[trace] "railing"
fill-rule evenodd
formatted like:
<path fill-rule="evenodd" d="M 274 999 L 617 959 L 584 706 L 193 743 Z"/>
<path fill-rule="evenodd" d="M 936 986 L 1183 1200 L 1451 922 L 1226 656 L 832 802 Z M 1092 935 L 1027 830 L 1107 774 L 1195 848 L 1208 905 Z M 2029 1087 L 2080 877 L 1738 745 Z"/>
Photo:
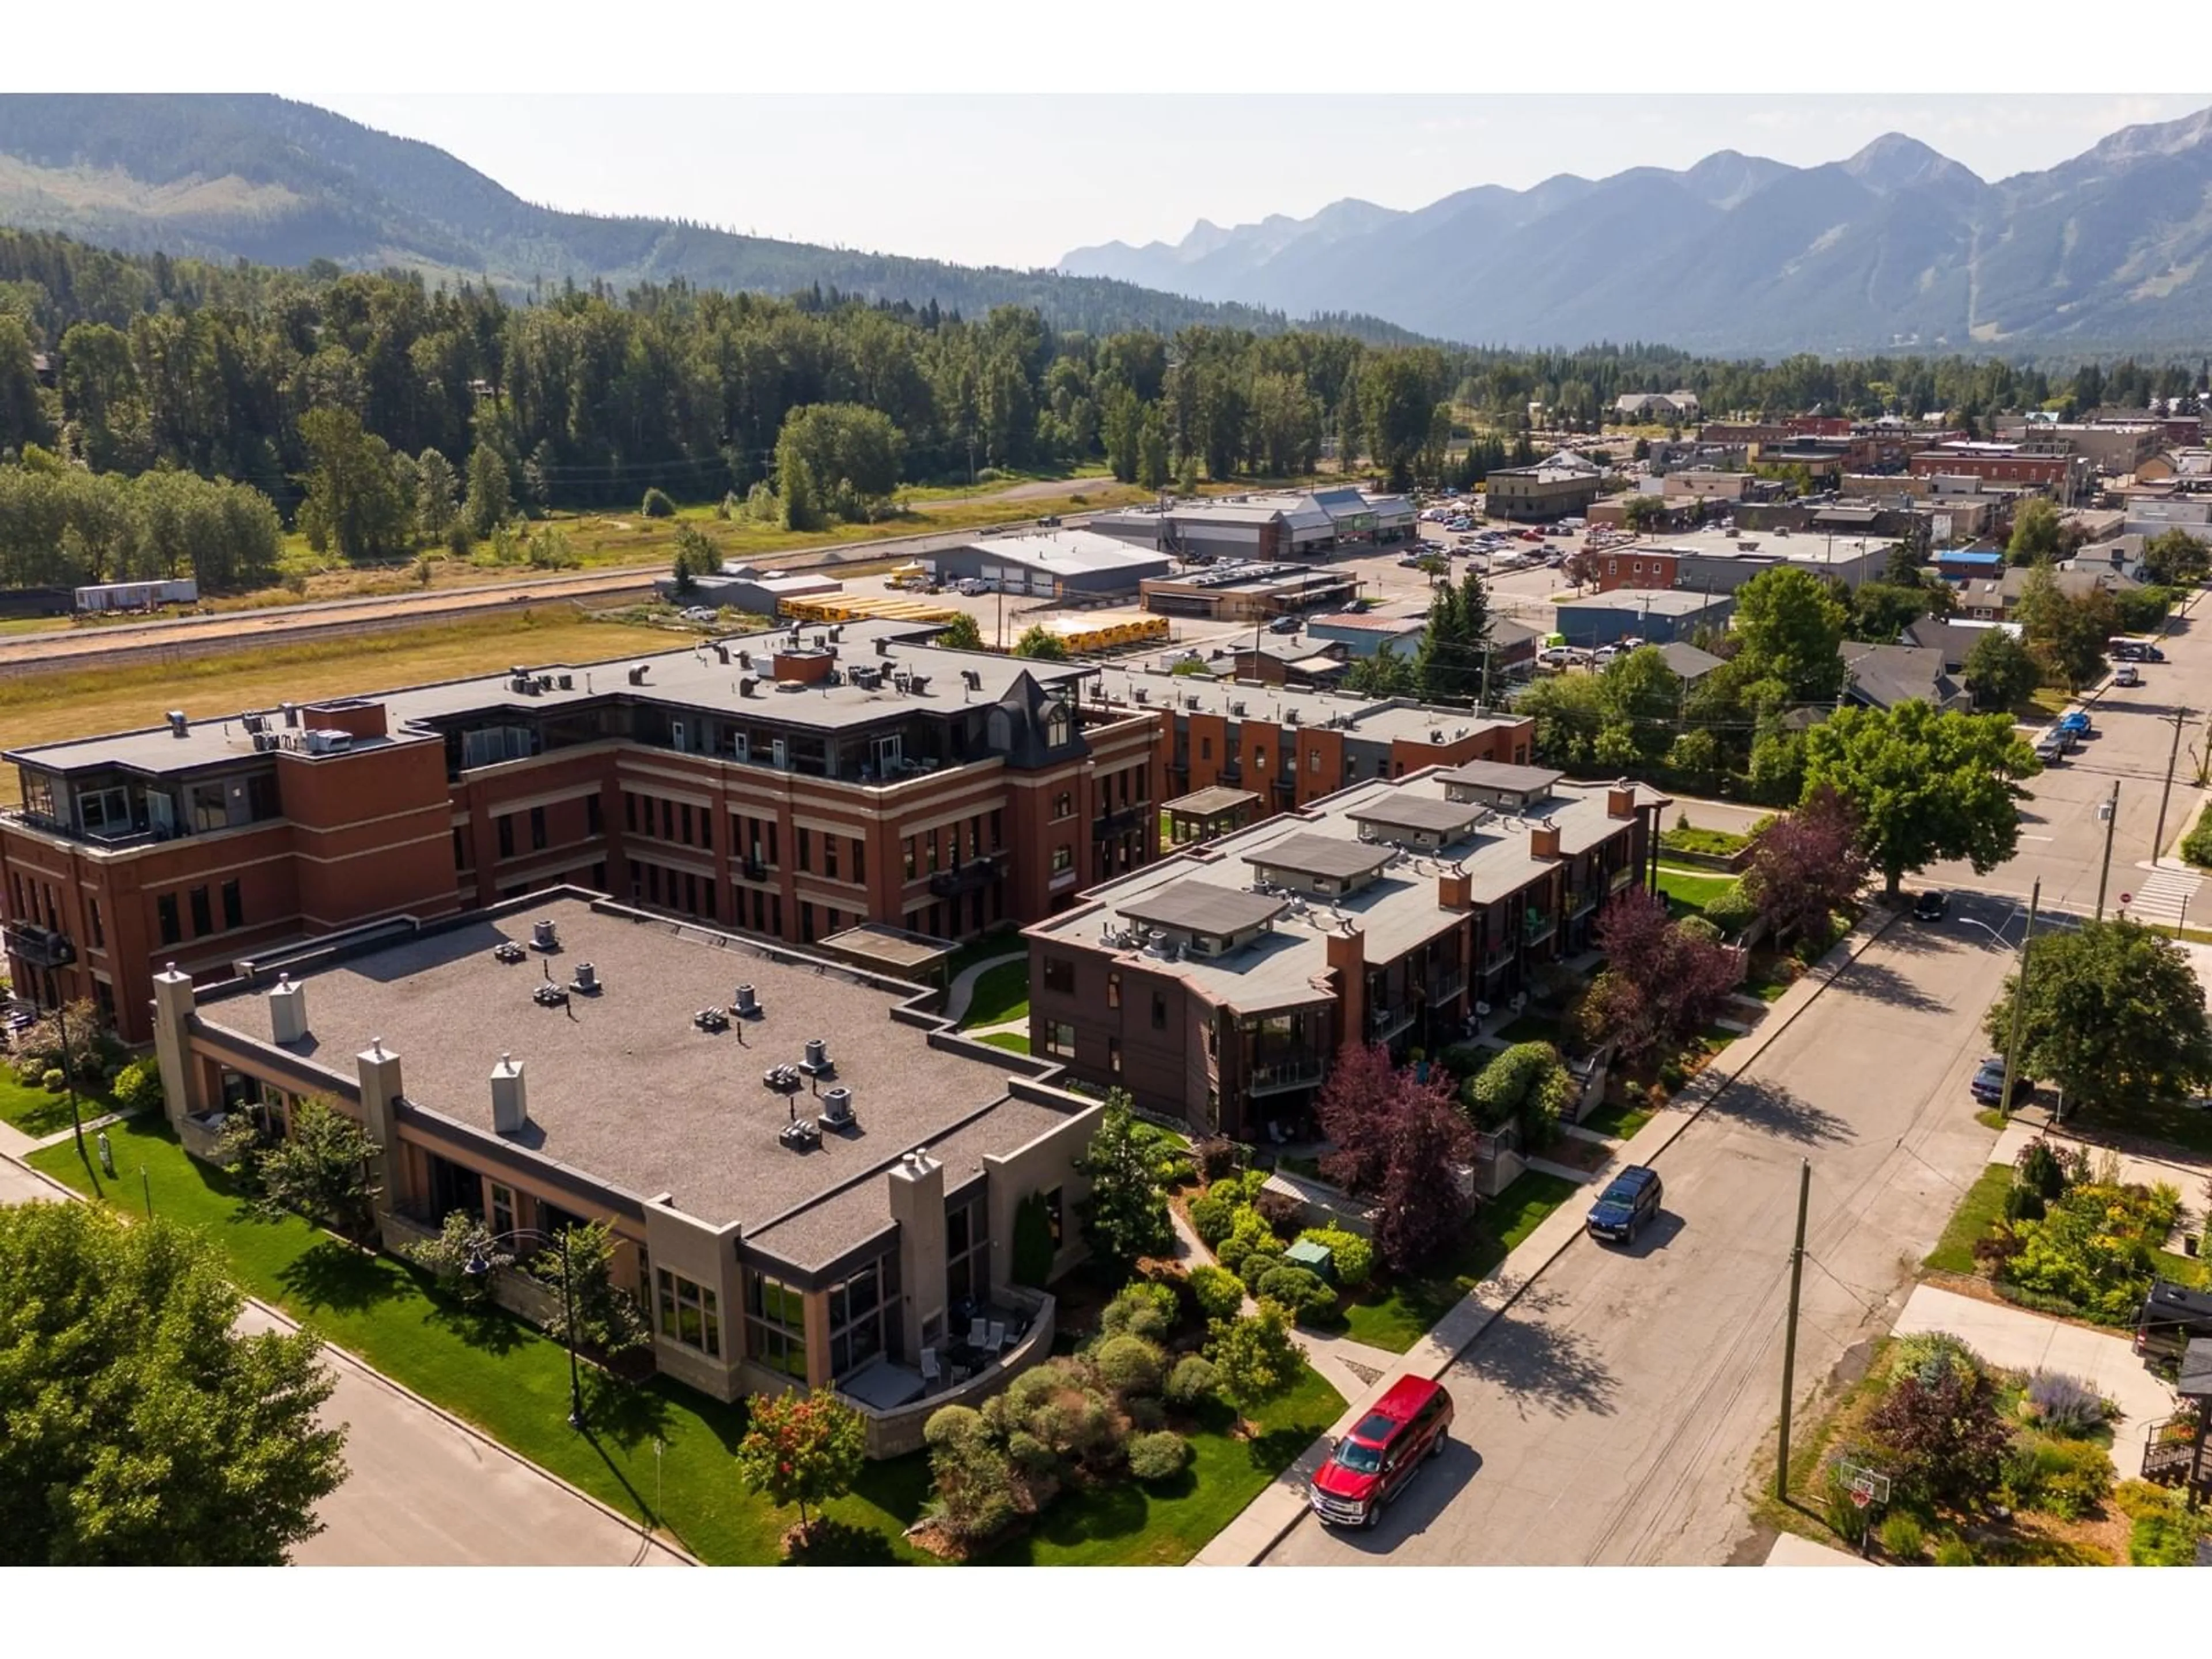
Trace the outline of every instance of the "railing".
<path fill-rule="evenodd" d="M 1133 805 L 1101 814 L 1094 822 L 1094 838 L 1106 838 L 1121 834 L 1142 823 L 1146 809 L 1146 805 Z"/>
<path fill-rule="evenodd" d="M 1551 937 L 1557 928 L 1558 921 L 1555 915 L 1547 915 L 1528 916 L 1525 919 L 1522 933 L 1522 942 L 1526 945 L 1536 945 Z"/>
<path fill-rule="evenodd" d="M 1370 1011 L 1367 1017 L 1368 1037 L 1370 1042 L 1384 1042 L 1408 1029 L 1414 1022 L 1415 1012 L 1409 1005 L 1395 1007 L 1385 1007 Z"/>
<path fill-rule="evenodd" d="M 768 872 L 767 867 L 763 861 L 752 859 L 744 859 L 740 865 L 740 873 L 744 879 L 755 882 L 763 882 L 767 879 Z"/>
<path fill-rule="evenodd" d="M 2148 1425 L 2141 1472 L 2142 1479 L 2167 1484 L 2184 1481 L 2200 1486 L 2212 1483 L 2212 1456 L 2200 1460 L 2194 1439 L 2194 1425 L 2187 1419 L 2167 1419 Z M 2189 1426 L 2189 1437 L 2166 1438 L 2166 1431 L 2178 1421 Z M 2212 1455 L 2212 1443 L 2203 1449 Z"/>
<path fill-rule="evenodd" d="M 933 873 L 929 877 L 928 890 L 933 896 L 942 897 L 956 896 L 981 888 L 1005 878 L 1005 861 L 1001 854 L 991 854 L 980 857 L 952 870 Z"/>
<path fill-rule="evenodd" d="M 1516 955 L 1516 942 L 1509 938 L 1484 957 L 1481 964 L 1481 971 L 1486 975 L 1501 970 L 1511 963 Z"/>
<path fill-rule="evenodd" d="M 68 841 L 100 849 L 122 850 L 151 845 L 181 837 L 190 832 L 179 826 L 160 830 L 152 829 L 135 830 L 116 834 L 82 830 L 67 821 L 21 810 L 0 812 L 0 818 Z"/>
<path fill-rule="evenodd" d="M 1636 878 L 1638 869 L 1633 866 L 1626 866 L 1613 873 L 1607 882 L 1607 891 L 1619 892 L 1632 884 Z"/>
<path fill-rule="evenodd" d="M 1459 994 L 1466 988 L 1467 975 L 1463 969 L 1455 967 L 1431 974 L 1428 981 L 1428 998 L 1433 1004 L 1444 1002 Z"/>
<path fill-rule="evenodd" d="M 1324 1073 L 1324 1063 L 1317 1055 L 1253 1065 L 1249 1074 L 1248 1092 L 1255 1096 L 1306 1086 L 1319 1081 Z"/>
<path fill-rule="evenodd" d="M 1598 902 L 1598 890 L 1594 887 L 1569 890 L 1566 900 L 1566 914 L 1570 920 L 1577 918 L 1595 908 Z"/>

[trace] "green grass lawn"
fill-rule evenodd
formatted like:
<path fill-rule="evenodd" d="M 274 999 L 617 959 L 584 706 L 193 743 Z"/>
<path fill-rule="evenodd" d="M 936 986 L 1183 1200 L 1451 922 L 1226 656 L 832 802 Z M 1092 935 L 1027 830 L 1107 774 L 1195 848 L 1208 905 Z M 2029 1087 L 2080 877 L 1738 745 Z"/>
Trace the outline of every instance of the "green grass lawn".
<path fill-rule="evenodd" d="M 1581 1188 L 1581 1184 L 1533 1170 L 1522 1175 L 1480 1209 L 1458 1249 L 1420 1275 L 1366 1291 L 1343 1310 L 1343 1332 L 1355 1340 L 1392 1352 L 1405 1352 L 1532 1232 L 1546 1217 Z"/>
<path fill-rule="evenodd" d="M 986 1045 L 1026 1055 L 1031 1053 L 1030 1040 L 1026 1034 L 1012 1031 L 990 1033 L 975 1039 Z"/>
<path fill-rule="evenodd" d="M 1696 827 L 1679 827 L 1662 831 L 1661 844 L 1662 849 L 1723 857 L 1731 856 L 1748 845 L 1749 836 L 1741 834 Z"/>
<path fill-rule="evenodd" d="M 2157 1140 L 2196 1154 L 2212 1154 L 2212 1112 L 2185 1105 L 2164 1105 L 2132 1099 L 2123 1112 L 2112 1113 L 2098 1108 L 2078 1108 L 2069 1103 L 2066 1120 L 2087 1132 L 2100 1128 L 2133 1138 Z"/>
<path fill-rule="evenodd" d="M 1582 1127 L 1625 1140 L 1630 1139 L 1650 1121 L 1655 1114 L 1646 1107 L 1630 1107 L 1604 1103 L 1582 1121 Z"/>
<path fill-rule="evenodd" d="M 1019 960 L 1004 963 L 984 972 L 975 984 L 973 997 L 961 1023 L 964 1027 L 989 1026 L 1023 1018 L 1029 1012 L 1029 964 L 1026 956 Z"/>
<path fill-rule="evenodd" d="M 945 969 L 948 985 L 952 977 L 979 963 L 1013 954 L 1025 954 L 1026 946 L 1018 932 L 1012 927 L 999 928 L 962 944 L 948 959 Z"/>
<path fill-rule="evenodd" d="M 653 1518 L 656 1438 L 663 1443 L 659 1529 L 711 1565 L 768 1565 L 780 1559 L 781 1533 L 798 1518 L 739 1486 L 731 1453 L 745 1430 L 746 1413 L 659 1378 L 634 1388 L 586 1372 L 586 1431 L 568 1429 L 568 1370 L 564 1349 L 503 1312 L 465 1312 L 431 1295 L 421 1276 L 391 1257 L 366 1255 L 295 1218 L 267 1223 L 246 1217 L 225 1177 L 188 1159 L 163 1121 L 119 1123 L 109 1129 L 118 1177 L 108 1183 L 64 1145 L 33 1156 L 44 1172 L 135 1212 L 149 1188 L 155 1212 L 214 1237 L 245 1291 L 277 1306 L 400 1382 L 629 1516 Z M 1342 1411 L 1341 1397 L 1310 1370 L 1290 1395 L 1257 1415 L 1261 1433 L 1250 1441 L 1233 1438 L 1224 1410 L 1194 1435 L 1194 1473 L 1183 1484 L 1149 1495 L 1128 1482 L 1061 1498 L 1033 1536 L 1009 1543 L 994 1560 L 1172 1565 L 1186 1560 Z M 824 1565 L 931 1564 L 902 1536 L 928 1497 L 927 1460 L 920 1454 L 868 1465 L 855 1492 L 827 1506 L 832 1527 L 809 1554 Z"/>
<path fill-rule="evenodd" d="M 10 1069 L 0 1066 L 0 1118 L 27 1134 L 41 1137 L 69 1127 L 71 1121 L 68 1091 L 49 1092 L 39 1085 L 22 1085 Z M 114 1101 L 103 1091 L 81 1084 L 78 1089 L 79 1116 L 86 1121 L 116 1109 Z"/>
<path fill-rule="evenodd" d="M 1180 1480 L 1149 1491 L 1134 1480 L 1063 1492 L 1023 1536 L 1011 1540 L 982 1559 L 990 1565 L 1175 1565 L 1187 1562 L 1342 1413 L 1346 1403 L 1333 1386 L 1306 1366 L 1291 1392 L 1255 1413 L 1256 1432 L 1248 1440 L 1231 1437 L 1232 1414 L 1225 1407 L 1212 1407 L 1192 1438 L 1193 1461 Z"/>
<path fill-rule="evenodd" d="M 1992 1224 L 2002 1217 L 2005 1197 L 2012 1183 L 2014 1171 L 2008 1164 L 1995 1164 L 1989 1165 L 1966 1194 L 1948 1224 L 1935 1249 L 1925 1259 L 1923 1265 L 1933 1270 L 1966 1274 L 1974 1271 L 1972 1246 L 1988 1233 Z"/>
<path fill-rule="evenodd" d="M 1724 875 L 1692 874 L 1662 867 L 1658 875 L 1658 885 L 1669 902 L 1670 910 L 1676 918 L 1689 915 L 1702 915 L 1705 906 L 1733 884 L 1735 878 Z"/>

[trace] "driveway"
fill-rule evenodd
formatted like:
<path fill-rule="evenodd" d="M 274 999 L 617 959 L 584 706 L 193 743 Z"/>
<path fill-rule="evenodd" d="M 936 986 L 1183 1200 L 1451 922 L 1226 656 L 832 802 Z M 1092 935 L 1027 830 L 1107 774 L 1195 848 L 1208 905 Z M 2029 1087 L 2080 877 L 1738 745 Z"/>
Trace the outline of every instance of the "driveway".
<path fill-rule="evenodd" d="M 325 1530 L 294 1550 L 294 1563 L 305 1565 L 683 1565 L 687 1559 L 658 1542 L 641 1538 L 637 1528 L 486 1437 L 455 1422 L 350 1357 L 326 1346 L 323 1355 L 337 1380 L 322 1420 L 346 1424 L 348 1479 L 318 1511 Z M 63 1192 L 10 1159 L 0 1158 L 0 1203 L 61 1199 Z M 247 1333 L 291 1328 L 281 1316 L 258 1303 L 247 1303 L 238 1326 Z"/>
<path fill-rule="evenodd" d="M 1458 1411 L 1451 1446 L 1370 1533 L 1333 1534 L 1304 1518 L 1267 1559 L 1271 1564 L 1715 1564 L 1765 1556 L 1745 1517 L 1743 1497 L 1754 1457 L 1771 1449 L 1780 1386 L 1781 1334 L 1801 1157 L 1814 1165 L 1796 1376 L 1801 1402 L 1850 1349 L 1889 1328 L 1919 1260 L 1986 1160 L 1996 1134 L 1973 1121 L 1966 1084 L 1982 1053 L 1978 1019 L 2002 980 L 2008 957 L 1978 929 L 1922 927 L 1904 921 L 1869 949 L 1657 1160 L 1668 1188 L 1663 1220 L 1631 1250 L 1605 1249 L 1582 1237 L 1462 1355 L 1445 1376 Z"/>
<path fill-rule="evenodd" d="M 2124 1418 L 2114 1428 L 2114 1460 L 2124 1479 L 2136 1472 L 2145 1426 L 2173 1413 L 2173 1389 L 2152 1374 L 2127 1337 L 2106 1334 L 2007 1305 L 1922 1284 L 1914 1290 L 1894 1328 L 1898 1335 L 1941 1331 L 1960 1338 L 1993 1365 L 2025 1371 L 2047 1370 L 2079 1377 L 2118 1404 Z"/>

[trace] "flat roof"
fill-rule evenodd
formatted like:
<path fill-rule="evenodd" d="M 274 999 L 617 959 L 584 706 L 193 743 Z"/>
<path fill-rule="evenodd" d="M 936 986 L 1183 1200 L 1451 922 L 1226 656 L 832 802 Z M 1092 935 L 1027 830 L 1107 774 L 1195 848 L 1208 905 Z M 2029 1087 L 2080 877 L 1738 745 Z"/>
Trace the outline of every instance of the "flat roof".
<path fill-rule="evenodd" d="M 1334 686 L 1305 688 L 1243 683 L 1218 676 L 1174 675 L 1165 669 L 1103 665 L 1095 668 L 1097 689 L 1109 706 L 1171 708 L 1177 711 L 1325 727 L 1334 725 L 1351 741 L 1431 743 L 1433 732 L 1451 742 L 1477 732 L 1522 725 L 1528 718 L 1501 710 L 1478 714 L 1465 708 L 1427 707 L 1411 698 L 1378 698 Z M 1234 711 L 1239 702 L 1245 706 L 1243 716 Z M 1224 668 L 1234 658 L 1224 655 Z"/>
<path fill-rule="evenodd" d="M 1025 676 L 1041 686 L 1073 685 L 1096 671 L 1080 663 L 1056 664 L 994 653 L 951 650 L 926 643 L 944 624 L 906 620 L 842 623 L 832 642 L 830 624 L 791 624 L 664 651 L 583 662 L 529 665 L 529 673 L 556 681 L 543 690 L 516 692 L 507 670 L 439 683 L 349 694 L 352 701 L 384 703 L 390 736 L 354 741 L 349 750 L 437 737 L 434 720 L 471 715 L 542 714 L 622 698 L 772 726 L 835 731 L 899 722 L 922 710 L 955 711 L 966 701 L 999 702 Z M 275 716 L 263 708 L 191 718 L 182 738 L 165 726 L 7 750 L 6 757 L 59 771 L 116 765 L 155 775 L 254 757 L 256 752 L 242 723 L 243 712 Z M 868 690 L 849 680 L 780 694 L 773 680 L 772 655 L 795 631 L 807 649 L 818 639 L 836 645 L 841 665 L 904 665 L 925 673 L 922 690 Z M 166 700 L 191 707 L 190 696 L 156 690 L 147 693 L 149 708 Z M 752 696 L 742 696 L 738 684 L 749 673 L 757 682 Z M 971 691 L 963 684 L 963 670 L 976 674 L 981 687 Z M 627 676 L 641 666 L 645 678 L 633 685 Z M 738 662 L 741 651 L 753 658 L 750 671 Z M 878 653 L 878 639 L 891 647 L 889 656 Z M 716 646 L 726 647 L 730 661 L 722 662 Z"/>
<path fill-rule="evenodd" d="M 1370 632 L 1400 633 L 1421 630 L 1427 627 L 1426 615 L 1393 616 L 1373 613 L 1352 612 L 1328 614 L 1305 618 L 1304 625 L 1309 631 L 1322 627 Z"/>
<path fill-rule="evenodd" d="M 1233 810 L 1241 805 L 1255 803 L 1261 799 L 1258 792 L 1214 784 L 1164 803 L 1164 811 L 1192 816 L 1210 816 Z"/>
<path fill-rule="evenodd" d="M 1147 892 L 1115 907 L 1125 919 L 1205 934 L 1226 935 L 1267 922 L 1286 908 L 1284 900 L 1238 890 L 1193 882 L 1177 883 Z"/>
<path fill-rule="evenodd" d="M 821 949 L 908 975 L 928 973 L 954 954 L 958 947 L 951 942 L 878 922 L 868 922 L 842 929 L 819 940 Z"/>
<path fill-rule="evenodd" d="M 1237 950 L 1218 956 L 1136 957 L 1147 972 L 1176 976 L 1213 1003 L 1249 1014 L 1329 1003 L 1326 939 L 1349 926 L 1361 933 L 1367 962 L 1389 962 L 1461 925 L 1464 914 L 1440 904 L 1440 880 L 1455 870 L 1468 877 L 1472 902 L 1484 905 L 1510 895 L 1557 870 L 1557 860 L 1532 857 L 1530 828 L 1545 823 L 1559 828 L 1563 854 L 1583 853 L 1630 826 L 1608 814 L 1608 786 L 1567 786 L 1511 821 L 1488 817 L 1443 853 L 1401 852 L 1358 842 L 1358 816 L 1410 798 L 1445 805 L 1444 771 L 1431 767 L 1398 779 L 1370 779 L 1297 811 L 1275 816 L 1092 889 L 1076 908 L 1026 928 L 1029 938 L 1124 955 L 1134 950 L 1115 918 L 1143 919 L 1166 892 L 1185 905 L 1206 889 L 1230 904 L 1251 905 L 1251 870 L 1284 861 L 1280 843 L 1297 838 L 1335 840 L 1363 856 L 1386 854 L 1375 879 L 1334 900 L 1303 895 L 1268 902 L 1279 908 L 1271 927 Z M 1667 803 L 1664 793 L 1637 785 L 1636 800 L 1644 808 Z M 1211 933 L 1235 932 L 1217 923 Z"/>
<path fill-rule="evenodd" d="M 211 993 L 198 1005 L 201 1024 L 352 1078 L 355 1057 L 378 1038 L 400 1059 L 406 1098 L 422 1110 L 491 1132 L 490 1070 L 507 1054 L 523 1066 L 530 1127 L 512 1143 L 641 1199 L 668 1192 L 676 1207 L 709 1224 L 755 1229 L 894 1165 L 908 1149 L 940 1144 L 957 1128 L 988 1121 L 1007 1105 L 1005 1066 L 931 1041 L 927 1030 L 891 1020 L 890 1011 L 921 990 L 823 959 L 631 911 L 572 890 L 544 895 L 291 974 L 305 989 L 309 1039 L 289 1046 L 274 1043 L 265 985 Z M 775 1139 L 792 1115 L 819 1110 L 808 1091 L 789 1097 L 763 1085 L 767 1067 L 800 1061 L 807 1039 L 825 1038 L 838 1083 L 853 1090 L 859 1134 L 826 1134 L 818 1151 L 794 1152 Z M 695 1011 L 730 1005 L 738 983 L 755 986 L 762 1016 L 712 1034 L 692 1024 Z M 588 960 L 605 989 L 550 1008 L 532 1000 L 548 974 L 564 981 Z M 503 963 L 492 952 L 504 940 L 527 945 L 539 919 L 556 924 L 561 951 Z M 1036 1137 L 1026 1113 L 1010 1113 L 997 1139 L 1008 1152 Z"/>
<path fill-rule="evenodd" d="M 1559 611 L 1589 609 L 1650 612 L 1679 617 L 1697 614 L 1709 609 L 1730 605 L 1734 595 L 1723 592 L 1708 595 L 1693 590 L 1625 588 L 1578 597 L 1560 603 Z"/>
<path fill-rule="evenodd" d="M 1349 815 L 1354 823 L 1416 830 L 1441 836 L 1449 842 L 1480 821 L 1489 809 L 1477 803 L 1458 802 L 1400 793 L 1367 806 L 1352 810 Z"/>
<path fill-rule="evenodd" d="M 1442 782 L 1528 794 L 1540 793 L 1554 788 L 1563 779 L 1564 773 L 1542 768 L 1486 761 L 1470 762 L 1440 773 Z"/>
<path fill-rule="evenodd" d="M 1257 867 L 1284 870 L 1312 876 L 1344 879 L 1366 875 L 1389 863 L 1395 854 L 1392 848 L 1326 836 L 1297 832 L 1267 847 L 1244 854 L 1244 861 Z"/>
<path fill-rule="evenodd" d="M 1137 574 L 1168 568 L 1168 555 L 1090 530 L 1070 528 L 974 539 L 957 550 L 1049 573 L 1071 574 L 1121 571 Z M 942 558 L 943 554 L 924 556 Z"/>

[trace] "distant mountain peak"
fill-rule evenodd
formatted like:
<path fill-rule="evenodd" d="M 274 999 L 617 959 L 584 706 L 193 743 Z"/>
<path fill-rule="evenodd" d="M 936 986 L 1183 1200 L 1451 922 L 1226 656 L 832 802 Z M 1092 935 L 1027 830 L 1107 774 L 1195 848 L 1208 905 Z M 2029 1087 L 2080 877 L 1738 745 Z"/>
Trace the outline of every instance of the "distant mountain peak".
<path fill-rule="evenodd" d="M 2125 128 L 2106 137 L 2087 153 L 2088 158 L 2108 163 L 2132 161 L 2156 156 L 2180 155 L 2212 141 L 2212 106 L 2172 122 L 2140 125 Z"/>
<path fill-rule="evenodd" d="M 1841 164 L 1842 170 L 1870 189 L 1885 193 L 1940 179 L 1980 183 L 1977 175 L 1923 143 L 1901 132 L 1891 131 L 1876 137 Z"/>

